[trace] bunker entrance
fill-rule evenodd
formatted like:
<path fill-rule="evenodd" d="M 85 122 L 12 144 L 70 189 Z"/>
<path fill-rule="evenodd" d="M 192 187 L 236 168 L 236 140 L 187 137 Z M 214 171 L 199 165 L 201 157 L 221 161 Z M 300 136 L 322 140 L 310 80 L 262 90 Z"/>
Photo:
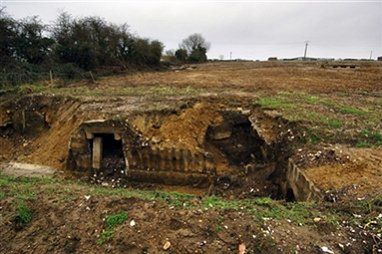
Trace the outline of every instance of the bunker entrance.
<path fill-rule="evenodd" d="M 117 173 L 125 169 L 125 161 L 124 157 L 122 141 L 121 139 L 117 140 L 115 139 L 115 135 L 112 133 L 99 133 L 94 135 L 92 146 L 92 154 L 93 168 L 97 170 L 101 170 L 105 175 Z"/>
<path fill-rule="evenodd" d="M 221 151 L 228 160 L 231 165 L 245 165 L 254 161 L 259 162 L 265 159 L 261 149 L 264 143 L 264 141 L 254 132 L 248 117 L 237 112 L 228 111 L 223 113 L 223 116 L 225 120 L 222 125 L 209 127 L 207 131 L 207 141 L 212 144 Z"/>

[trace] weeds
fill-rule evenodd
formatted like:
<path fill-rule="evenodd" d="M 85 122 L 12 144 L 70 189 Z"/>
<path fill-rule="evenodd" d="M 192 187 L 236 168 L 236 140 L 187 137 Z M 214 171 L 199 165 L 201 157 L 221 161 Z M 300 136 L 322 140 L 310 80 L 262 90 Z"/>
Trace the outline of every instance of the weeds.
<path fill-rule="evenodd" d="M 98 238 L 97 244 L 101 245 L 108 241 L 109 240 L 114 236 L 115 228 L 119 225 L 123 224 L 128 218 L 128 216 L 127 212 L 123 211 L 117 214 L 109 215 L 105 218 L 105 224 L 106 228 L 104 230 L 101 234 L 99 240 Z"/>
<path fill-rule="evenodd" d="M 223 229 L 222 225 L 224 221 L 224 217 L 220 216 L 217 218 L 217 223 L 215 227 L 215 232 L 218 233 L 222 231 Z"/>
<path fill-rule="evenodd" d="M 21 202 L 17 205 L 16 211 L 17 210 L 16 216 L 15 219 L 15 226 L 19 228 L 23 227 L 30 222 L 31 222 L 33 215 L 32 211 L 25 203 Z"/>
<path fill-rule="evenodd" d="M 3 200 L 5 197 L 5 193 L 1 191 L 0 192 L 0 200 Z"/>

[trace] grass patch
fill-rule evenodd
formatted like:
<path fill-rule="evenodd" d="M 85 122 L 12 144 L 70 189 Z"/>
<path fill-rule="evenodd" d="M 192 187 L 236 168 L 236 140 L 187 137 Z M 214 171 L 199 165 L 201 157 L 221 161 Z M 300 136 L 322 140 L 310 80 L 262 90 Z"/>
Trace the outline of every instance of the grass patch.
<path fill-rule="evenodd" d="M 355 146 L 358 148 L 369 148 L 373 146 L 372 144 L 366 141 L 358 141 Z"/>
<path fill-rule="evenodd" d="M 318 131 L 311 128 L 308 128 L 304 137 L 302 137 L 302 141 L 303 143 L 307 143 L 309 142 L 313 144 L 316 144 L 322 141 L 323 139 L 322 135 Z"/>
<path fill-rule="evenodd" d="M 149 96 L 155 98 L 163 98 L 167 96 L 173 96 L 196 95 L 204 91 L 204 90 L 200 88 L 196 88 L 189 86 L 185 87 L 181 87 L 162 85 L 155 86 L 136 86 L 114 87 L 98 87 L 92 88 L 85 86 L 56 88 L 47 88 L 45 91 L 49 93 L 53 93 L 57 94 L 77 97 L 90 96 Z"/>
<path fill-rule="evenodd" d="M 106 217 L 105 222 L 107 228 L 114 228 L 119 225 L 124 223 L 128 218 L 128 216 L 127 212 L 124 211 L 117 214 L 111 215 L 110 215 Z"/>
<path fill-rule="evenodd" d="M 33 213 L 32 211 L 25 203 L 21 202 L 17 205 L 16 211 L 17 210 L 16 214 L 15 221 L 17 227 L 22 227 L 29 223 L 32 219 L 33 217 Z"/>
<path fill-rule="evenodd" d="M 190 201 L 196 197 L 190 194 L 185 194 L 174 192 L 153 191 L 139 190 L 133 190 L 122 188 L 112 188 L 96 187 L 92 188 L 90 193 L 91 195 L 110 196 L 115 196 L 129 198 L 137 198 L 145 200 L 160 200 L 166 202 L 168 205 L 180 207 L 186 207 L 190 206 Z"/>
<path fill-rule="evenodd" d="M 368 112 L 367 111 L 353 107 L 349 106 L 342 106 L 338 109 L 340 113 L 344 114 L 348 114 L 360 116 L 364 115 Z"/>
<path fill-rule="evenodd" d="M 369 139 L 371 141 L 375 143 L 382 142 L 382 134 L 376 131 L 365 130 L 364 129 L 361 133 L 362 136 Z"/>
<path fill-rule="evenodd" d="M 295 108 L 295 106 L 293 103 L 286 99 L 282 97 L 274 96 L 276 97 L 264 97 L 257 100 L 257 103 L 261 105 L 262 107 L 274 109 L 288 109 Z"/>
<path fill-rule="evenodd" d="M 123 224 L 128 218 L 128 216 L 127 212 L 124 211 L 120 212 L 121 213 L 106 216 L 105 221 L 105 227 L 106 227 L 102 233 L 101 233 L 100 237 L 97 242 L 98 245 L 101 245 L 108 241 L 114 236 L 115 228 L 119 225 Z"/>
<path fill-rule="evenodd" d="M 365 148 L 375 146 L 382 146 L 382 135 L 380 132 L 367 130 L 363 130 L 360 134 L 360 140 L 356 143 L 356 147 L 361 148 Z"/>
<path fill-rule="evenodd" d="M 226 200 L 222 198 L 214 196 L 206 197 L 202 202 L 202 206 L 206 208 L 227 209 L 246 211 L 253 215 L 255 219 L 262 220 L 265 218 L 269 218 L 281 220 L 282 219 L 288 219 L 292 221 L 292 222 L 304 224 L 311 220 L 314 215 L 311 211 L 311 206 L 307 203 L 288 203 L 285 205 L 283 205 L 278 202 L 266 197 L 253 199 L 237 200 Z"/>
<path fill-rule="evenodd" d="M 342 127 L 343 124 L 341 120 L 330 118 L 328 120 L 327 118 L 327 123 L 330 128 L 334 128 L 334 129 Z"/>
<path fill-rule="evenodd" d="M 35 198 L 36 197 L 36 193 L 32 189 L 31 187 L 27 185 L 23 185 L 13 184 L 11 187 L 11 195 L 17 199 L 22 200 L 30 200 Z"/>
<path fill-rule="evenodd" d="M 5 198 L 5 193 L 1 191 L 0 192 L 0 200 L 6 199 Z"/>
<path fill-rule="evenodd" d="M 228 209 L 236 210 L 240 209 L 240 204 L 242 204 L 238 201 L 228 201 L 219 197 L 215 196 L 211 196 L 204 198 L 202 201 L 202 206 L 205 208 L 209 208 Z"/>
<path fill-rule="evenodd" d="M 38 93 L 41 92 L 45 91 L 47 89 L 44 85 L 37 83 L 33 84 L 24 84 L 18 87 L 18 92 L 22 94 Z"/>

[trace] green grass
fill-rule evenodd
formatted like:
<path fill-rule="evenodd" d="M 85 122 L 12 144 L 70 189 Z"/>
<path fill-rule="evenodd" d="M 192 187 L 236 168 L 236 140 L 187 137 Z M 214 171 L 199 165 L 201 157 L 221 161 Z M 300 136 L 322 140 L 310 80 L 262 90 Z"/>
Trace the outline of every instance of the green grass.
<path fill-rule="evenodd" d="M 380 132 L 367 130 L 362 130 L 359 136 L 359 139 L 356 144 L 356 147 L 361 148 L 366 148 L 376 146 L 382 146 L 382 135 Z"/>
<path fill-rule="evenodd" d="M 123 211 L 119 213 L 106 216 L 105 221 L 105 228 L 103 232 L 101 233 L 100 237 L 97 242 L 98 245 L 101 245 L 108 241 L 114 236 L 115 228 L 120 225 L 124 223 L 128 218 L 128 216 L 127 212 Z"/>
<path fill-rule="evenodd" d="M 369 142 L 365 141 L 358 141 L 355 146 L 358 148 L 369 148 L 373 146 L 374 145 Z"/>
<path fill-rule="evenodd" d="M 338 109 L 340 113 L 345 114 L 349 114 L 353 115 L 362 116 L 368 113 L 367 112 L 367 111 L 353 107 L 344 105 L 342 106 L 338 108 L 340 109 Z"/>
<path fill-rule="evenodd" d="M 382 142 L 382 134 L 380 132 L 367 130 L 363 130 L 361 133 L 361 135 L 373 142 L 378 143 L 378 142 Z"/>
<path fill-rule="evenodd" d="M 275 97 L 265 97 L 261 98 L 256 102 L 259 104 L 263 107 L 265 108 L 278 109 L 290 109 L 295 108 L 295 105 L 290 101 L 285 98 L 277 96 L 273 96 Z"/>
<path fill-rule="evenodd" d="M 203 198 L 202 205 L 204 208 L 215 209 L 236 210 L 245 211 L 253 215 L 255 219 L 260 220 L 267 218 L 277 219 L 279 220 L 284 219 L 288 219 L 295 223 L 299 223 L 304 224 L 310 221 L 313 216 L 314 218 L 314 212 L 312 212 L 312 204 L 306 203 L 288 203 L 285 205 L 280 204 L 279 202 L 266 197 L 260 198 L 251 199 L 235 200 L 227 200 L 219 197 L 213 196 Z"/>
<path fill-rule="evenodd" d="M 18 225 L 23 226 L 27 224 L 31 221 L 33 217 L 33 213 L 32 210 L 24 203 L 22 202 L 17 205 L 16 222 Z"/>
<path fill-rule="evenodd" d="M 0 201 L 4 199 L 5 197 L 5 193 L 2 191 L 0 191 Z"/>
<path fill-rule="evenodd" d="M 18 92 L 22 94 L 38 93 L 41 92 L 45 91 L 47 88 L 47 87 L 41 84 L 37 83 L 35 84 L 24 84 L 18 87 Z"/>
<path fill-rule="evenodd" d="M 380 124 L 382 111 L 380 107 L 376 104 L 376 101 L 368 98 L 356 100 L 357 105 L 352 105 L 348 95 L 344 97 L 338 94 L 311 94 L 303 92 L 279 92 L 272 97 L 266 94 L 260 95 L 260 98 L 255 102 L 265 108 L 275 109 L 282 112 L 284 118 L 290 121 L 298 123 L 308 129 L 313 130 L 307 136 L 302 138 L 302 142 L 306 144 L 310 143 L 314 145 L 320 142 L 335 143 L 346 143 L 358 147 L 381 146 L 380 133 L 374 133 L 374 136 L 370 135 L 368 137 L 360 136 L 354 143 L 354 133 L 360 132 L 363 129 L 373 129 Z"/>
<path fill-rule="evenodd" d="M 327 123 L 329 127 L 335 129 L 339 128 L 343 126 L 343 122 L 342 121 L 338 119 L 334 119 L 330 118 L 331 119 L 327 119 Z"/>
<path fill-rule="evenodd" d="M 107 216 L 105 220 L 105 224 L 107 228 L 114 228 L 118 225 L 122 224 L 128 219 L 128 215 L 127 212 L 124 211 L 120 212 L 120 213 Z"/>
<path fill-rule="evenodd" d="M 116 196 L 128 198 L 137 198 L 145 200 L 159 200 L 163 201 L 172 206 L 183 207 L 190 206 L 190 201 L 195 198 L 193 195 L 174 192 L 153 191 L 135 190 L 120 188 L 106 188 L 96 186 L 96 187 L 92 188 L 90 192 L 91 195 L 110 196 Z"/>

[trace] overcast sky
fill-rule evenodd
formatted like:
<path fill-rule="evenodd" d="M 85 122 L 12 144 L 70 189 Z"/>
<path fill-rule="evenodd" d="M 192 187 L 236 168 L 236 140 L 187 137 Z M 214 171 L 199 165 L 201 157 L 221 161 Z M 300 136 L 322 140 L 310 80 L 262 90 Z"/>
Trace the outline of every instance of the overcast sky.
<path fill-rule="evenodd" d="M 175 49 L 180 41 L 188 35 L 195 32 L 200 33 L 211 43 L 211 48 L 207 55 L 211 58 L 217 58 L 222 54 L 227 60 L 231 51 L 233 58 L 254 59 L 265 59 L 271 56 L 280 57 L 294 57 L 303 55 L 305 41 L 309 41 L 308 56 L 314 57 L 357 58 L 369 58 L 372 49 L 373 57 L 382 56 L 382 0 L 372 1 L 317 1 L 313 2 L 305 1 L 229 1 L 202 0 L 132 1 L 28 1 L 0 0 L 0 4 L 6 7 L 6 11 L 15 18 L 37 15 L 46 23 L 51 23 L 60 11 L 65 11 L 76 17 L 82 17 L 92 15 L 102 16 L 107 20 L 118 24 L 127 23 L 130 27 L 130 31 L 144 37 L 158 39 L 164 43 L 167 49 Z"/>

